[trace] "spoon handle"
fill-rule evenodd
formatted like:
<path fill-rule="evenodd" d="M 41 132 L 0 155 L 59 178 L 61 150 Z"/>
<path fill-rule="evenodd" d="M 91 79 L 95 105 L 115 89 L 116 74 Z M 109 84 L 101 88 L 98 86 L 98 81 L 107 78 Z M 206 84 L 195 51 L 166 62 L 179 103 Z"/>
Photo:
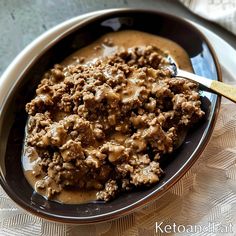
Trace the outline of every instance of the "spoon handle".
<path fill-rule="evenodd" d="M 236 102 L 236 87 L 229 85 L 219 81 L 211 80 L 201 76 L 179 69 L 178 69 L 176 77 L 180 77 L 192 80 L 201 84 L 210 89 L 216 93 L 221 95 L 225 97 L 234 102 Z"/>
<path fill-rule="evenodd" d="M 234 102 L 236 102 L 236 87 L 230 85 L 217 81 L 212 81 L 210 88 L 211 89 L 216 92 L 220 94 Z"/>

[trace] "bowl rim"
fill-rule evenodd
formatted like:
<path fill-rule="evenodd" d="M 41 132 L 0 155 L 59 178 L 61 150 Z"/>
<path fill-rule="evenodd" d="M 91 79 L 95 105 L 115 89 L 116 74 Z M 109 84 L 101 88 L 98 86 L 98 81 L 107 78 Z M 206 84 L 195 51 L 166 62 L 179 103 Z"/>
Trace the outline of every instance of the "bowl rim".
<path fill-rule="evenodd" d="M 207 128 L 208 132 L 204 132 L 199 142 L 199 144 L 191 155 L 189 156 L 187 161 L 182 166 L 168 181 L 164 183 L 164 187 L 160 187 L 158 191 L 154 192 L 135 202 L 118 210 L 107 213 L 94 216 L 83 217 L 67 216 L 62 216 L 50 213 L 46 213 L 44 210 L 32 208 L 14 194 L 12 190 L 7 186 L 5 184 L 0 177 L 0 184 L 9 197 L 22 209 L 35 215 L 50 221 L 57 222 L 75 224 L 81 224 L 98 223 L 119 218 L 130 213 L 147 204 L 150 203 L 164 195 L 174 184 L 176 184 L 191 167 L 200 156 L 209 141 L 219 113 L 221 97 L 217 96 L 215 99 L 215 106 L 214 111 L 211 116 L 211 122 Z M 189 26 L 206 42 L 208 48 L 211 53 L 216 69 L 218 81 L 222 81 L 222 75 L 220 65 L 214 49 L 204 34 L 188 21 L 182 18 L 163 12 L 149 9 L 129 8 L 123 8 L 121 9 L 111 9 L 111 10 L 94 16 L 90 16 L 87 18 L 74 24 L 67 29 L 62 31 L 55 39 L 48 42 L 40 53 L 35 56 L 25 68 L 25 69 L 18 77 L 12 85 L 2 103 L 2 106 L 0 110 L 0 117 L 2 114 L 2 110 L 5 106 L 8 98 L 12 91 L 21 81 L 24 76 L 30 69 L 32 64 L 46 51 L 63 38 L 76 30 L 78 30 L 91 23 L 107 17 L 111 17 L 116 14 L 129 13 L 149 13 L 164 16 L 162 17 L 170 18 Z M 66 23 L 71 20 L 67 20 L 57 25 L 52 29 Z M 45 32 L 45 36 L 46 34 L 48 31 Z"/>

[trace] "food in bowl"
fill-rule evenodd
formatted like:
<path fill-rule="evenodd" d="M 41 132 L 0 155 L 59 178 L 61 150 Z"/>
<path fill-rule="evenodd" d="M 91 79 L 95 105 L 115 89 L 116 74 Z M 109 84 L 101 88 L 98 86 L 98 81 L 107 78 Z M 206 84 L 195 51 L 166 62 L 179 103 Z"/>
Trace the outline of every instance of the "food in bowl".
<path fill-rule="evenodd" d="M 22 160 L 26 178 L 38 192 L 50 199 L 65 203 L 79 203 L 97 200 L 109 201 L 123 192 L 149 186 L 158 183 L 164 173 L 161 168 L 160 161 L 166 154 L 170 154 L 178 147 L 183 134 L 191 125 L 197 122 L 204 116 L 196 83 L 183 79 L 171 78 L 171 73 L 165 68 L 168 64 L 166 49 L 182 69 L 191 69 L 191 64 L 185 51 L 175 43 L 169 40 L 142 32 L 128 30 L 106 34 L 91 45 L 78 51 L 63 62 L 57 65 L 44 75 L 36 91 L 36 96 L 26 106 L 26 110 L 29 115 L 26 131 L 26 135 Z"/>

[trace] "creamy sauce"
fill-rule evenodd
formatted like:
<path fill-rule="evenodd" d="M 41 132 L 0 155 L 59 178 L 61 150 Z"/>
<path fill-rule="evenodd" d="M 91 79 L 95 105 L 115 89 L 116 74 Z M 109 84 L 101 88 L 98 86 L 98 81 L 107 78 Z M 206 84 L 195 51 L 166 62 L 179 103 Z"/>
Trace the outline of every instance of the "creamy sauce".
<path fill-rule="evenodd" d="M 125 141 L 128 137 L 118 132 L 114 132 L 110 137 L 110 139 L 115 141 L 120 144 L 124 144 Z"/>
<path fill-rule="evenodd" d="M 137 31 L 127 30 L 128 31 L 115 32 L 107 34 L 102 37 L 90 45 L 76 52 L 64 60 L 61 64 L 66 65 L 78 63 L 78 59 L 84 63 L 93 63 L 97 60 L 105 57 L 113 53 L 118 50 L 127 49 L 131 47 L 138 46 L 154 45 L 164 51 L 167 51 L 176 62 L 179 68 L 189 71 L 192 71 L 192 67 L 187 54 L 178 44 L 168 39 L 146 33 Z M 37 153 L 33 148 L 31 149 L 25 148 L 22 157 L 22 163 L 26 179 L 36 189 L 37 182 L 46 177 L 39 174 L 38 176 L 34 174 L 41 171 L 34 168 L 35 164 L 40 158 Z M 96 200 L 96 191 L 70 190 L 64 190 L 52 200 L 64 203 L 75 204 L 89 202 Z M 140 81 L 136 81 L 135 76 L 130 78 L 126 93 L 122 95 L 123 102 L 128 101 L 130 97 L 137 96 L 140 90 L 140 86 L 136 83 Z M 118 143 L 124 143 L 127 137 L 123 136 L 118 133 L 114 133 L 111 137 L 111 139 Z M 112 42 L 114 46 L 108 46 L 103 43 L 107 38 Z M 56 119 L 59 120 L 63 118 L 65 114 L 61 113 L 57 115 Z M 46 195 L 45 190 L 37 190 L 40 194 L 44 196 Z M 141 143 L 136 145 L 142 146 Z M 109 76 L 108 71 L 106 76 Z"/>
<path fill-rule="evenodd" d="M 36 163 L 40 158 L 34 148 L 25 147 L 24 150 L 22 157 L 22 164 L 24 169 L 24 173 L 27 180 L 33 188 L 38 190 L 36 191 L 43 196 L 46 196 L 46 190 L 42 189 L 37 189 L 36 185 L 37 186 L 38 181 L 42 180 L 45 176 L 40 175 L 36 177 L 34 172 L 36 171 L 35 166 Z M 61 203 L 70 204 L 75 204 L 82 203 L 91 202 L 96 200 L 96 192 L 98 191 L 93 190 L 87 191 L 72 189 L 63 189 L 62 193 L 57 194 L 53 200 Z"/>
<path fill-rule="evenodd" d="M 96 200 L 96 191 L 92 191 L 85 190 L 87 191 L 78 190 L 72 189 L 74 190 L 64 189 L 61 193 L 57 194 L 53 199 L 53 201 L 56 201 L 62 203 L 69 204 L 73 204 L 84 203 L 94 201 Z M 37 178 L 33 175 L 32 170 L 28 170 L 24 172 L 26 178 L 31 185 L 32 186 L 36 189 L 37 181 L 39 181 L 43 178 L 41 177 Z M 46 194 L 45 190 L 38 189 L 37 192 L 43 196 L 47 195 Z"/>
<path fill-rule="evenodd" d="M 127 49 L 131 47 L 140 46 L 153 45 L 159 48 L 164 51 L 166 51 L 171 55 L 178 65 L 179 68 L 189 71 L 192 71 L 191 63 L 187 54 L 181 46 L 174 42 L 166 38 L 165 38 L 147 33 L 138 31 L 130 30 L 124 30 L 124 31 L 108 33 L 93 43 L 86 47 L 85 47 L 74 53 L 69 57 L 64 60 L 62 64 L 67 65 L 75 62 L 75 58 L 85 58 L 85 63 L 90 63 L 109 55 L 115 52 L 123 49 Z M 109 47 L 103 43 L 106 38 L 110 39 L 114 46 Z M 102 49 L 95 49 L 100 48 Z"/>

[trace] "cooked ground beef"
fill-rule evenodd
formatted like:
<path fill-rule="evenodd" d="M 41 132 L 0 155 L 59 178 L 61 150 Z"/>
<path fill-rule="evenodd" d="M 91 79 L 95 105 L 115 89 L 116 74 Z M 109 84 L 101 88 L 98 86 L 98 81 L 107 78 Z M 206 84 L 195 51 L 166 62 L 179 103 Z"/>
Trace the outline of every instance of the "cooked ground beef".
<path fill-rule="evenodd" d="M 39 158 L 34 167 L 33 175 L 42 177 L 35 188 L 46 189 L 47 197 L 52 198 L 57 194 L 69 187 L 97 190 L 97 199 L 108 201 L 123 191 L 129 191 L 137 187 L 153 185 L 159 181 L 163 173 L 158 161 L 164 154 L 171 153 L 177 145 L 180 134 L 191 125 L 199 120 L 204 114 L 200 107 L 200 102 L 197 84 L 184 79 L 171 78 L 171 73 L 164 68 L 168 62 L 159 49 L 153 46 L 143 46 L 120 51 L 93 63 L 81 63 L 81 60 L 67 66 L 57 65 L 44 75 L 37 89 L 35 98 L 26 105 L 26 110 L 29 115 L 27 130 L 26 145 L 37 152 Z"/>

